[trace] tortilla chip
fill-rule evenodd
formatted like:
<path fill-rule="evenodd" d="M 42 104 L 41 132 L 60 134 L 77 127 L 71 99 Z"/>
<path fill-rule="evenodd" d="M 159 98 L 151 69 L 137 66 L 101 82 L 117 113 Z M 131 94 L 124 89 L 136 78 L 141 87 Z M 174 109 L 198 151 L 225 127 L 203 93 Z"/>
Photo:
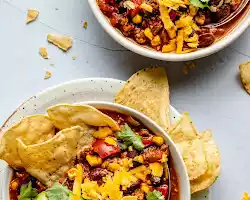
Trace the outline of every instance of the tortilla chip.
<path fill-rule="evenodd" d="M 63 36 L 48 34 L 47 39 L 49 42 L 55 45 L 61 49 L 65 51 L 69 50 L 68 49 L 72 47 L 72 38 L 67 36 Z"/>
<path fill-rule="evenodd" d="M 38 15 L 39 15 L 39 11 L 32 9 L 28 9 L 28 11 L 26 21 L 27 24 L 37 19 Z"/>
<path fill-rule="evenodd" d="M 220 155 L 218 147 L 216 144 L 216 143 L 212 137 L 212 133 L 209 131 L 205 131 L 200 133 L 200 138 L 203 143 L 204 143 L 204 147 L 206 158 L 208 165 L 208 167 L 205 173 L 197 179 L 192 181 L 191 182 L 191 193 L 194 193 L 205 189 L 212 185 L 216 180 L 220 173 Z"/>
<path fill-rule="evenodd" d="M 49 117 L 42 115 L 37 115 L 33 116 L 27 117 L 8 129 L 4 134 L 1 139 L 0 152 L 0 159 L 4 160 L 11 166 L 15 168 L 22 167 L 23 167 L 23 164 L 20 159 L 17 151 L 17 147 L 16 138 L 20 138 L 26 145 L 36 144 L 42 142 L 43 142 L 51 138 L 55 135 L 55 128 L 52 122 Z"/>
<path fill-rule="evenodd" d="M 205 173 L 207 169 L 207 162 L 205 156 L 204 148 L 203 143 L 200 139 L 194 139 L 192 140 L 188 140 L 176 143 L 176 145 L 178 149 L 181 154 L 185 164 L 186 165 L 189 177 L 189 180 L 193 180 L 196 179 Z"/>
<path fill-rule="evenodd" d="M 63 104 L 59 105 L 53 106 L 47 109 L 48 114 L 52 120 L 55 126 L 61 130 L 62 129 L 71 127 L 77 125 L 84 127 L 88 125 L 93 126 L 110 126 L 112 130 L 116 131 L 120 129 L 118 124 L 112 118 L 107 115 L 104 114 L 95 108 L 91 106 L 87 105 L 76 105 Z"/>
<path fill-rule="evenodd" d="M 245 191 L 241 200 L 250 200 L 250 198 L 249 194 L 246 192 Z"/>
<path fill-rule="evenodd" d="M 250 94 L 250 61 L 243 63 L 239 66 L 240 72 L 240 74 L 241 80 L 246 91 Z"/>
<path fill-rule="evenodd" d="M 195 126 L 194 125 L 188 113 L 186 112 L 185 111 L 182 115 L 181 119 L 176 122 L 175 125 L 174 125 L 170 128 L 168 133 L 172 140 L 176 143 L 180 141 L 183 141 L 195 139 L 198 137 L 198 133 Z"/>
<path fill-rule="evenodd" d="M 63 177 L 65 172 L 74 166 L 74 162 L 77 154 L 77 150 L 78 142 L 88 130 L 83 128 L 79 126 L 75 126 L 61 131 L 54 136 L 54 137 L 47 141 L 39 144 L 31 145 L 26 146 L 21 139 L 17 139 L 18 148 L 18 152 L 26 170 L 28 173 L 36 178 L 44 184 L 49 187 L 61 177 Z"/>
<path fill-rule="evenodd" d="M 48 59 L 48 53 L 46 48 L 44 47 L 40 47 L 39 50 L 40 55 L 45 59 Z"/>
<path fill-rule="evenodd" d="M 147 116 L 153 120 L 165 130 L 169 128 L 170 124 L 169 109 L 170 105 L 169 94 L 169 88 L 167 76 L 164 68 L 160 67 L 154 67 L 150 68 L 143 69 L 131 76 L 124 86 L 116 96 L 115 99 L 115 103 L 121 104 L 130 107 L 143 113 Z"/>

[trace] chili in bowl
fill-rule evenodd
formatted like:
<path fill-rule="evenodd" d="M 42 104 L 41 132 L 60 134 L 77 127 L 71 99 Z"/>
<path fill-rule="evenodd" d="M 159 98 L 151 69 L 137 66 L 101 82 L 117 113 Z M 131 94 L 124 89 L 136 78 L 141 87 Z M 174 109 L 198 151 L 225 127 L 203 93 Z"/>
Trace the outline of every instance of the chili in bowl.
<path fill-rule="evenodd" d="M 249 2 L 244 10 L 227 24 L 219 27 L 210 27 L 207 26 L 219 22 L 232 15 L 236 12 L 243 0 L 235 0 L 229 1 L 223 0 L 219 1 L 213 0 L 139 0 L 89 0 L 89 4 L 98 20 L 108 33 L 118 42 L 130 50 L 148 57 L 156 58 L 162 60 L 170 60 L 175 61 L 186 60 L 190 60 L 208 55 L 221 49 L 239 36 L 249 25 L 249 17 L 247 16 L 249 9 Z M 226 36 L 231 38 L 224 40 Z"/>
<path fill-rule="evenodd" d="M 10 159 L 15 157 L 16 151 L 12 155 L 8 155 L 9 148 L 6 149 L 6 156 L 1 156 L 10 166 L 9 199 L 14 200 L 25 198 L 34 198 L 38 200 L 47 200 L 59 198 L 64 199 L 90 199 L 131 200 L 157 199 L 176 200 L 190 200 L 190 185 L 185 165 L 173 142 L 157 124 L 139 112 L 127 107 L 118 104 L 103 102 L 86 102 L 77 105 L 61 104 L 53 106 L 47 109 L 48 116 L 41 115 L 29 116 L 8 129 L 1 138 L 2 142 L 8 142 L 14 132 L 16 136 L 21 131 L 20 127 L 28 122 L 32 125 L 32 129 L 27 129 L 25 134 L 29 134 L 31 130 L 43 129 L 43 133 L 35 144 L 27 144 L 35 140 L 27 135 L 20 135 L 17 140 L 17 153 L 20 157 L 21 162 L 18 162 L 19 157 L 14 161 Z M 35 127 L 36 120 L 42 121 L 42 126 Z"/>

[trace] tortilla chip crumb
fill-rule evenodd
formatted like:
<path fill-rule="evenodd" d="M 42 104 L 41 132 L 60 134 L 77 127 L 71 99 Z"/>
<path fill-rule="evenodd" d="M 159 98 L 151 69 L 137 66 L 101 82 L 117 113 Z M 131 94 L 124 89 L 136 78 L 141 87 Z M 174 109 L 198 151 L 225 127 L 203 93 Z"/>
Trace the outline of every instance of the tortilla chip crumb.
<path fill-rule="evenodd" d="M 240 64 L 239 69 L 240 71 L 240 75 L 242 83 L 246 91 L 250 94 L 250 61 Z"/>
<path fill-rule="evenodd" d="M 183 71 L 185 74 L 188 74 L 189 69 L 188 66 L 184 66 Z"/>
<path fill-rule="evenodd" d="M 49 42 L 55 45 L 59 48 L 65 51 L 69 51 L 67 50 L 72 47 L 72 38 L 68 36 L 62 36 L 58 35 L 48 34 L 47 39 Z"/>
<path fill-rule="evenodd" d="M 196 63 L 194 62 L 188 62 L 184 63 L 183 73 L 184 72 L 186 74 L 188 74 L 189 69 L 194 69 L 196 67 Z"/>
<path fill-rule="evenodd" d="M 46 71 L 44 78 L 44 79 L 48 79 L 51 78 L 52 74 L 50 71 Z"/>
<path fill-rule="evenodd" d="M 52 64 L 51 62 L 50 66 L 54 66 L 53 62 Z"/>
<path fill-rule="evenodd" d="M 38 15 L 39 15 L 39 11 L 31 9 L 28 9 L 27 17 L 26 20 L 26 24 L 27 24 L 37 19 Z"/>
<path fill-rule="evenodd" d="M 88 23 L 86 20 L 83 24 L 83 28 L 86 29 L 87 29 Z"/>
<path fill-rule="evenodd" d="M 40 47 L 39 50 L 40 55 L 45 59 L 48 59 L 48 53 L 46 48 L 44 47 Z"/>
<path fill-rule="evenodd" d="M 245 191 L 241 200 L 250 200 L 250 198 L 249 194 L 246 192 Z"/>
<path fill-rule="evenodd" d="M 72 59 L 75 60 L 76 60 L 76 56 L 72 56 Z"/>

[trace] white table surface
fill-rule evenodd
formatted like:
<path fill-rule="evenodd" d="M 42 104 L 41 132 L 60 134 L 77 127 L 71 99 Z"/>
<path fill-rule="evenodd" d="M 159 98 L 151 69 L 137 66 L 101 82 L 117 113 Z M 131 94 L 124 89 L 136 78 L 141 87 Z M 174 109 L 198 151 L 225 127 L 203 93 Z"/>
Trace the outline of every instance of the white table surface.
<path fill-rule="evenodd" d="M 211 189 L 210 199 L 217 200 L 235 200 L 240 199 L 244 191 L 250 191 L 250 144 L 250 133 L 249 129 L 250 119 L 249 115 L 250 109 L 250 97 L 242 88 L 238 72 L 238 65 L 242 62 L 250 60 L 250 45 L 249 41 L 250 33 L 250 28 L 236 41 L 224 50 L 214 55 L 196 61 L 197 67 L 189 71 L 186 76 L 183 72 L 184 62 L 175 63 L 158 61 L 137 55 L 125 49 L 115 42 L 105 33 L 92 14 L 86 0 L 0 0 L 0 80 L 0 123 L 3 123 L 19 104 L 36 93 L 50 86 L 66 81 L 78 78 L 93 77 L 109 77 L 124 80 L 141 68 L 153 65 L 166 66 L 171 86 L 171 104 L 180 111 L 189 111 L 199 130 L 212 129 L 217 142 L 220 148 L 222 165 L 221 176 Z M 66 54 L 46 42 L 47 33 L 58 33 L 70 35 L 74 38 L 73 48 Z M 36 8 L 41 12 L 38 20 L 28 25 L 25 24 L 26 12 L 28 8 Z M 38 53 L 39 46 L 47 46 L 51 59 L 45 61 Z M 45 68 L 53 72 L 51 79 L 43 80 Z M 85 21 L 89 21 L 87 30 L 83 29 L 81 24 Z M 76 60 L 72 60 L 72 56 L 76 56 Z M 54 67 L 49 65 L 54 63 Z"/>

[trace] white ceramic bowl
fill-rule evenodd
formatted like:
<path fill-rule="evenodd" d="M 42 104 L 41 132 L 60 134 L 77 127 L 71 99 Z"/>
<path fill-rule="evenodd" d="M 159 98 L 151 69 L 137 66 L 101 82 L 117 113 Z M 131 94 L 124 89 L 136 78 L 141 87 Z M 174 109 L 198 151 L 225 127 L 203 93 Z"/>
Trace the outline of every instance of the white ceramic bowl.
<path fill-rule="evenodd" d="M 160 127 L 154 122 L 150 119 L 141 113 L 135 110 L 118 104 L 101 101 L 89 101 L 85 102 L 77 103 L 78 104 L 86 104 L 91 105 L 99 109 L 104 109 L 114 111 L 128 115 L 132 116 L 136 119 L 137 119 L 142 123 L 149 129 L 154 133 L 161 136 L 165 139 L 165 143 L 169 145 L 171 154 L 176 171 L 179 178 L 180 188 L 180 200 L 190 200 L 190 185 L 188 176 L 186 168 L 181 156 L 177 150 L 177 149 L 173 142 L 161 127 Z M 12 175 L 12 171 L 13 170 L 9 169 L 7 174 L 6 172 L 5 175 L 4 180 L 9 180 L 5 182 L 4 189 L 4 196 L 7 197 L 8 195 L 8 186 Z"/>
<path fill-rule="evenodd" d="M 158 52 L 154 50 L 141 46 L 129 39 L 125 37 L 119 32 L 114 28 L 112 26 L 104 15 L 99 8 L 96 0 L 88 0 L 89 5 L 93 12 L 95 16 L 104 29 L 113 39 L 124 47 L 138 54 L 148 57 L 160 60 L 171 61 L 185 61 L 192 60 L 207 56 L 217 52 L 225 47 L 231 43 L 236 39 L 248 28 L 250 24 L 250 20 L 249 9 L 245 15 L 239 20 L 240 22 L 236 24 L 232 30 L 221 39 L 210 46 L 205 48 L 198 49 L 197 51 L 185 54 L 165 53 Z"/>

